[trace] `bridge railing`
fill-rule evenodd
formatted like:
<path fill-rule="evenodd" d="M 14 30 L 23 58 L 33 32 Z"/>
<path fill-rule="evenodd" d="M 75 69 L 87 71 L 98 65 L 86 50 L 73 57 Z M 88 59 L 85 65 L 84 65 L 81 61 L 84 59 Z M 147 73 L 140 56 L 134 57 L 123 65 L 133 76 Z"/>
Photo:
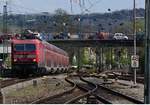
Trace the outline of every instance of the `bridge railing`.
<path fill-rule="evenodd" d="M 55 40 L 116 40 L 114 37 L 114 35 L 110 35 L 106 37 L 90 36 L 88 37 L 86 36 L 81 39 L 82 38 L 69 38 L 71 37 L 63 38 L 56 38 L 46 39 L 46 41 Z M 136 35 L 136 40 L 144 40 L 144 35 Z M 128 40 L 134 40 L 134 35 L 124 35 L 128 37 L 127 41 Z M 119 40 L 124 40 L 122 39 L 116 39 Z"/>
<path fill-rule="evenodd" d="M 56 36 L 58 37 L 51 35 L 51 37 L 47 36 L 48 37 L 43 37 L 42 39 L 47 41 L 56 40 L 116 40 L 114 38 L 114 34 L 107 34 L 103 35 L 99 34 L 93 34 L 95 33 L 91 34 L 82 34 L 82 37 L 77 36 L 73 37 L 65 36 Z M 4 39 L 7 40 L 11 39 L 10 35 L 6 37 L 5 35 L 5 37 L 3 36 L 0 37 L 0 44 L 2 44 Z M 144 40 L 144 36 L 146 35 L 143 34 L 137 34 L 136 37 L 137 40 Z M 127 34 L 129 35 L 124 35 L 128 37 L 128 40 L 133 40 L 134 39 L 134 35 L 132 34 Z M 119 40 L 124 40 L 122 39 L 116 39 Z"/>

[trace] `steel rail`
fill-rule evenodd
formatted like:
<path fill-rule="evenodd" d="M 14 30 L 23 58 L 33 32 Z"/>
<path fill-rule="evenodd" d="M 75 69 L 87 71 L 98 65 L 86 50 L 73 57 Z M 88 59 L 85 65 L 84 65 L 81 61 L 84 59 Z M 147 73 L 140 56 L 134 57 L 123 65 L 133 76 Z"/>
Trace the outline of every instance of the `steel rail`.
<path fill-rule="evenodd" d="M 118 95 L 136 104 L 144 104 L 145 103 L 130 96 L 125 95 L 121 93 L 111 89 L 107 88 L 106 87 L 102 86 L 102 84 L 98 84 L 99 87 L 115 95 Z M 113 103 L 101 97 L 103 99 L 106 100 L 106 103 L 107 101 L 110 102 L 110 105 L 111 103 L 113 104 Z M 94 94 L 96 97 L 100 97 L 99 95 L 96 94 Z M 90 81 L 84 79 L 86 81 L 90 83 L 93 83 Z M 83 78 L 82 78 L 83 79 Z"/>
<path fill-rule="evenodd" d="M 39 104 L 43 102 L 48 101 L 50 99 L 56 98 L 61 96 L 65 94 L 68 94 L 74 91 L 76 87 L 76 84 L 71 81 L 67 78 L 65 78 L 66 81 L 73 85 L 74 86 L 70 89 L 61 93 L 59 93 L 55 95 L 47 97 L 41 98 L 30 103 L 33 104 Z"/>
<path fill-rule="evenodd" d="M 36 78 L 23 79 L 18 79 L 14 78 L 12 79 L 0 81 L 0 85 L 1 83 L 0 87 L 1 89 L 6 87 L 9 86 L 19 83 L 27 81 L 34 79 Z"/>
<path fill-rule="evenodd" d="M 98 95 L 97 95 L 93 92 L 92 94 L 100 101 L 105 104 L 113 104 L 108 100 L 107 100 L 104 98 Z M 86 80 L 83 78 L 81 78 L 82 80 L 90 84 L 92 83 L 93 85 L 94 83 L 91 82 Z M 98 87 L 97 88 L 98 90 Z"/>
<path fill-rule="evenodd" d="M 91 90 L 88 90 L 88 92 L 84 94 L 74 98 L 66 102 L 65 104 L 70 104 L 74 103 L 78 100 L 88 96 L 94 92 L 97 88 L 97 85 L 96 85 L 92 83 L 91 84 L 95 86 L 95 88 Z M 77 87 L 80 89 L 87 91 L 86 89 L 81 86 L 80 87 L 77 83 Z M 82 78 L 79 79 L 82 80 Z M 84 80 L 84 82 L 85 82 L 85 81 Z"/>

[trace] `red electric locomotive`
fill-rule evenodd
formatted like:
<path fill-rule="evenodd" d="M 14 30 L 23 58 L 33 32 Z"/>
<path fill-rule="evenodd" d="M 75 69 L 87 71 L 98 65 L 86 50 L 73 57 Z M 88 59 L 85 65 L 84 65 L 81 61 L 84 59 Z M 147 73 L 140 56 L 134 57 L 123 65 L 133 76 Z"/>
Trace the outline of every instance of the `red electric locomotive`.
<path fill-rule="evenodd" d="M 21 75 L 38 74 L 52 73 L 61 72 L 65 72 L 68 70 L 69 62 L 69 58 L 67 53 L 59 48 L 55 46 L 44 41 L 42 41 L 38 39 L 24 39 L 26 40 L 18 39 L 13 39 L 12 42 L 12 69 L 15 74 Z"/>

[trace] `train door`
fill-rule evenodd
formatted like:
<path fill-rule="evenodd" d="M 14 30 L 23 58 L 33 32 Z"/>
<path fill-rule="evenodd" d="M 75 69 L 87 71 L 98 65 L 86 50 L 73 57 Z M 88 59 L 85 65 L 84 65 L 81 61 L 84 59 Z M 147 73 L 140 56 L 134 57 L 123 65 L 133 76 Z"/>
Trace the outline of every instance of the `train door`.
<path fill-rule="evenodd" d="M 54 68 L 54 62 L 53 53 L 51 51 L 50 61 L 51 59 L 51 68 Z"/>
<path fill-rule="evenodd" d="M 48 49 L 44 48 L 44 67 L 47 67 L 47 59 L 46 58 L 47 54 L 47 50 Z"/>

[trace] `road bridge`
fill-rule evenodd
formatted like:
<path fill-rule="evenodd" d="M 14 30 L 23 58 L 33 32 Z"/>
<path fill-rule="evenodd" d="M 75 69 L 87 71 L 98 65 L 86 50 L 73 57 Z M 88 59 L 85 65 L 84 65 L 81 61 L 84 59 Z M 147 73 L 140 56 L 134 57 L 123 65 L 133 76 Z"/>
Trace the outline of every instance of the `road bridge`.
<path fill-rule="evenodd" d="M 133 47 L 134 45 L 134 40 L 50 40 L 52 41 L 47 41 L 50 43 L 55 45 L 59 47 Z M 144 41 L 142 40 L 137 40 L 137 47 L 143 47 L 144 45 Z"/>
<path fill-rule="evenodd" d="M 81 65 L 81 59 L 80 61 L 81 53 L 81 48 L 84 47 L 93 47 L 97 48 L 97 52 L 98 52 L 100 53 L 96 53 L 96 59 L 97 57 L 96 61 L 97 63 L 100 62 L 98 63 L 103 62 L 99 60 L 101 59 L 102 61 L 103 57 L 103 54 L 101 54 L 105 52 L 101 51 L 104 49 L 102 48 L 110 48 L 125 47 L 129 48 L 134 46 L 134 40 L 130 40 L 130 39 L 128 40 L 54 40 L 48 41 L 48 42 L 61 48 L 68 52 L 68 54 L 71 55 L 76 52 L 77 59 L 78 65 L 78 70 L 80 69 Z M 137 47 L 144 47 L 144 41 L 142 40 L 138 40 L 136 41 L 137 43 Z M 71 56 L 70 57 L 70 61 L 72 61 L 72 60 Z M 102 69 L 104 69 L 100 67 L 99 70 Z M 96 65 L 100 65 L 102 64 L 98 64 Z M 73 52 L 72 51 L 73 49 Z"/>
<path fill-rule="evenodd" d="M 52 41 L 48 41 L 48 42 L 61 48 L 66 47 L 133 47 L 134 43 L 133 42 L 135 41 L 131 40 L 50 40 Z M 11 48 L 10 43 L 6 46 L 7 45 L 3 46 L 3 44 L 0 44 L 0 53 L 11 53 Z M 137 47 L 143 47 L 144 45 L 144 41 L 142 40 L 137 40 Z"/>

